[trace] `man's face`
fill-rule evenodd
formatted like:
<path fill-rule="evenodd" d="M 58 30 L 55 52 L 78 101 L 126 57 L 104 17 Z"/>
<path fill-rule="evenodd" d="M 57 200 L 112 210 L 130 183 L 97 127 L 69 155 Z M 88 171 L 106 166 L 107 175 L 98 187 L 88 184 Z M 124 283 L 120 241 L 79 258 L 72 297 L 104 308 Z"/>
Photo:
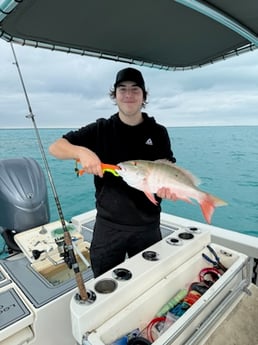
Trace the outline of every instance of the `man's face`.
<path fill-rule="evenodd" d="M 143 90 L 133 82 L 127 81 L 119 84 L 116 89 L 116 102 L 121 113 L 126 116 L 132 116 L 141 112 L 142 105 L 144 101 L 143 94 Z"/>

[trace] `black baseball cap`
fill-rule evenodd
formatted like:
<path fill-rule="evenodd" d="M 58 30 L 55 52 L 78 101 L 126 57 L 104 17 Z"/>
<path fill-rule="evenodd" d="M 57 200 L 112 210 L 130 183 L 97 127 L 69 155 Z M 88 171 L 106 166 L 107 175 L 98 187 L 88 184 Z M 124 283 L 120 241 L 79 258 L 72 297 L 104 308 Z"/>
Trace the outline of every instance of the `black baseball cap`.
<path fill-rule="evenodd" d="M 126 68 L 119 71 L 116 76 L 116 80 L 114 86 L 115 90 L 119 84 L 125 81 L 130 81 L 135 82 L 137 86 L 139 86 L 143 91 L 147 91 L 145 89 L 145 83 L 142 75 L 140 71 L 136 69 L 132 68 Z"/>

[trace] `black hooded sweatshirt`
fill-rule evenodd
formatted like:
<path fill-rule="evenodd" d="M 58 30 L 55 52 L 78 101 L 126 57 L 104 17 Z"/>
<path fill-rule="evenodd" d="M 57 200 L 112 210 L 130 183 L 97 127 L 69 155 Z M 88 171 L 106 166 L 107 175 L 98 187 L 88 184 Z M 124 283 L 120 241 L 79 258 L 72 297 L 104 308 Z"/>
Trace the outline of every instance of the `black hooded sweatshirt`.
<path fill-rule="evenodd" d="M 143 122 L 135 126 L 131 126 L 122 122 L 117 113 L 108 119 L 102 118 L 76 131 L 71 131 L 62 137 L 66 139 L 72 144 L 86 147 L 95 152 L 103 163 L 116 164 L 124 161 L 133 160 L 148 160 L 167 159 L 172 162 L 176 161 L 173 154 L 168 133 L 165 127 L 157 123 L 153 117 L 149 117 L 146 113 L 143 113 Z M 161 199 L 157 197 L 158 205 L 154 205 L 145 195 L 144 193 L 127 185 L 121 177 L 117 177 L 110 173 L 106 172 L 103 178 L 94 175 L 97 216 L 113 223 L 113 225 L 118 227 L 122 225 L 130 230 L 134 231 L 148 224 L 159 222 L 161 209 L 160 205 Z"/>

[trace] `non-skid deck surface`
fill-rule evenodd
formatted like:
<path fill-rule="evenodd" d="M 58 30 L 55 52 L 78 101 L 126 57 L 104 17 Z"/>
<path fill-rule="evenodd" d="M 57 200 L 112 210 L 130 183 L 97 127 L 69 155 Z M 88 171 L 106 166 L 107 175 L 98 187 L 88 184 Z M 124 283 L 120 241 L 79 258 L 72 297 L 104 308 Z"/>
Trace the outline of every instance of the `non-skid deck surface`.
<path fill-rule="evenodd" d="M 245 295 L 240 302 L 231 312 L 205 343 L 205 345 L 220 345 L 224 344 L 227 345 L 258 345 L 258 287 L 252 284 L 250 290 L 253 294 L 251 296 Z"/>

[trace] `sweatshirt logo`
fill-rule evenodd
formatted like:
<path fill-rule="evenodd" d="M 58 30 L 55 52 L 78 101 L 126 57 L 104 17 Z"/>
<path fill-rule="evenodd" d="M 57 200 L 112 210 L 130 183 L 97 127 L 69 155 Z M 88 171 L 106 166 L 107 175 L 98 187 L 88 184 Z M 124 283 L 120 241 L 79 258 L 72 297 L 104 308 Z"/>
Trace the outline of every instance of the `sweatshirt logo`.
<path fill-rule="evenodd" d="M 151 138 L 147 139 L 148 140 L 144 143 L 147 145 L 153 145 L 152 139 Z"/>

